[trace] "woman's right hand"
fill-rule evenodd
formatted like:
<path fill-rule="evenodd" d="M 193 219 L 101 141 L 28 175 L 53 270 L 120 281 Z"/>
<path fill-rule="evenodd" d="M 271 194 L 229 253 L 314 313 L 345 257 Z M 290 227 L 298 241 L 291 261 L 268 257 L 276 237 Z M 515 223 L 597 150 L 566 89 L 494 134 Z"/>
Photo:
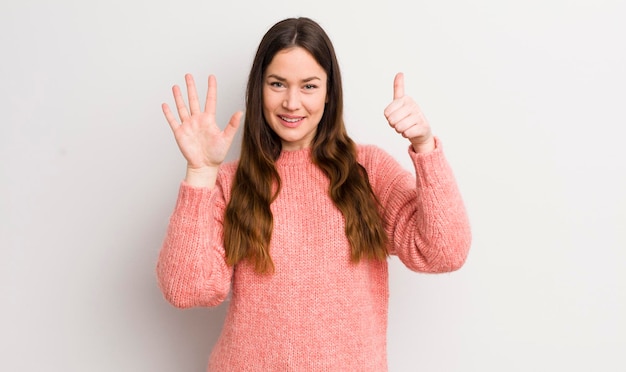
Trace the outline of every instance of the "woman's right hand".
<path fill-rule="evenodd" d="M 187 161 L 187 173 L 185 181 L 195 186 L 204 186 L 213 187 L 218 168 L 225 158 L 231 145 L 241 120 L 243 112 L 235 112 L 223 131 L 217 126 L 216 119 L 217 84 L 214 76 L 210 75 L 208 81 L 208 87 L 204 112 L 200 106 L 194 81 L 192 74 L 185 74 L 189 105 L 188 109 L 186 105 L 180 89 L 176 84 L 172 89 L 180 122 L 176 118 L 166 103 L 162 103 L 162 110 L 174 134 L 178 147 Z"/>

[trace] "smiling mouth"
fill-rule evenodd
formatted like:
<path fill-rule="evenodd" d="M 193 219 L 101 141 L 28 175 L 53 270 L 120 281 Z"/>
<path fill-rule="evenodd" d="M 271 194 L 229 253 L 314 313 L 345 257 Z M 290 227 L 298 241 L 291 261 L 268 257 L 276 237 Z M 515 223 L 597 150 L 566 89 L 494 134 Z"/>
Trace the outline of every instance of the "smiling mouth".
<path fill-rule="evenodd" d="M 302 120 L 304 119 L 302 117 L 294 118 L 287 117 L 283 116 L 279 116 L 280 119 L 288 123 L 296 123 Z"/>

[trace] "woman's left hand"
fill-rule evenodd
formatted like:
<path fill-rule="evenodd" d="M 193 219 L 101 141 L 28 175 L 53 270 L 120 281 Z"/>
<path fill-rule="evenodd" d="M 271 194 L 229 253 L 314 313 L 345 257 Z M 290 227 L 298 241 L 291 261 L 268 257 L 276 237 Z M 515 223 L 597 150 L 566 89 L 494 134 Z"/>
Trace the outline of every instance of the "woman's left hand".
<path fill-rule="evenodd" d="M 420 153 L 428 152 L 435 149 L 435 141 L 429 124 L 427 120 L 419 107 L 411 97 L 404 95 L 404 76 L 402 72 L 395 75 L 394 84 L 394 91 L 393 100 L 385 109 L 384 114 L 390 126 L 397 132 L 410 141 L 415 152 Z"/>

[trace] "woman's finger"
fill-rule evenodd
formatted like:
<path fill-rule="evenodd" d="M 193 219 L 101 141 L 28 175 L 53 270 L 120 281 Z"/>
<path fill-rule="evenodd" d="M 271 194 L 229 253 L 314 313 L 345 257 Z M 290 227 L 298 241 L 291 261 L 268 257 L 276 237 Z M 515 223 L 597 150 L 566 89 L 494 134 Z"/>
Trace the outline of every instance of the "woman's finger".
<path fill-rule="evenodd" d="M 185 82 L 186 82 L 190 111 L 191 115 L 193 115 L 201 112 L 200 104 L 199 104 L 195 82 L 191 74 L 185 74 Z"/>
<path fill-rule="evenodd" d="M 166 103 L 162 103 L 162 110 L 165 116 L 168 123 L 173 131 L 175 131 L 180 125 L 171 111 L 169 107 Z"/>
<path fill-rule="evenodd" d="M 172 89 L 177 110 L 181 123 L 186 121 L 189 117 L 189 113 L 185 104 L 180 88 L 176 84 Z"/>
<path fill-rule="evenodd" d="M 243 115 L 243 112 L 239 111 L 238 111 L 231 116 L 231 118 L 223 132 L 224 135 L 226 139 L 229 144 L 231 143 L 236 133 L 238 128 L 240 125 L 241 119 Z"/>
<path fill-rule="evenodd" d="M 208 82 L 208 88 L 206 98 L 205 108 L 205 112 L 214 118 L 216 114 L 217 96 L 217 84 L 216 79 L 214 75 L 209 75 Z"/>
<path fill-rule="evenodd" d="M 397 100 L 391 103 L 385 111 L 385 115 L 389 123 L 392 127 L 396 127 L 397 124 L 412 114 L 412 108 L 404 103 L 400 100 Z"/>
<path fill-rule="evenodd" d="M 404 95 L 404 77 L 403 73 L 397 73 L 394 79 L 394 91 L 393 98 L 394 100 L 402 98 Z"/>

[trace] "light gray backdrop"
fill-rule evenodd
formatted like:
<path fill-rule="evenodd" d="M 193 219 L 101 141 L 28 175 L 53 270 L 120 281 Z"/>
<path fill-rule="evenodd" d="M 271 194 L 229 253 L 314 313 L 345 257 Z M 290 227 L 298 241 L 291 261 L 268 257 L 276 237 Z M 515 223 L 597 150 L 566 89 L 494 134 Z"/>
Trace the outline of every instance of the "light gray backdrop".
<path fill-rule="evenodd" d="M 275 1 L 3 0 L 0 6 L 0 280 L 0 371 L 204 371 L 210 350 L 220 330 L 225 308 L 177 310 L 164 301 L 156 285 L 154 266 L 185 165 L 159 107 L 162 102 L 172 103 L 170 87 L 191 71 L 202 84 L 210 72 L 218 77 L 219 122 L 225 123 L 235 110 L 242 109 L 245 82 L 256 45 L 269 26 L 284 17 L 305 15 L 317 19 L 333 38 L 344 76 L 347 126 L 356 141 L 381 145 L 408 167 L 407 142 L 387 127 L 382 111 L 392 98 L 393 75 L 405 71 L 407 92 L 419 102 L 444 145 L 469 209 L 474 235 L 472 250 L 465 267 L 453 274 L 429 275 L 411 273 L 392 258 L 389 339 L 390 371 L 624 371 L 626 342 L 626 155 L 624 139 L 626 88 L 626 2 L 590 0 L 458 1 Z"/>

